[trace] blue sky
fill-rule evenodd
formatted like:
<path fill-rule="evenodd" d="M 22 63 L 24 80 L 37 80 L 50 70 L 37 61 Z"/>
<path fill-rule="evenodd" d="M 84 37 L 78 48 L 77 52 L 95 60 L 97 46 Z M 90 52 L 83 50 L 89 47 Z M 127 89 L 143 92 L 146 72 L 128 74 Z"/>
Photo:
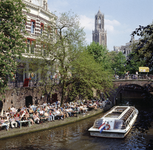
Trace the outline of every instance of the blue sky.
<path fill-rule="evenodd" d="M 59 12 L 60 13 L 71 11 L 78 15 L 79 15 L 80 19 L 81 26 L 84 27 L 84 31 L 86 32 L 86 41 L 89 45 L 92 41 L 92 30 L 94 30 L 94 19 L 99 9 L 105 16 L 105 30 L 107 30 L 107 47 L 110 51 L 113 50 L 113 46 L 119 46 L 124 45 L 128 42 L 130 41 L 130 35 L 134 29 L 141 25 L 145 26 L 153 22 L 153 0 L 48 0 L 48 6 L 51 12 L 56 12 L 54 13 L 58 16 Z"/>

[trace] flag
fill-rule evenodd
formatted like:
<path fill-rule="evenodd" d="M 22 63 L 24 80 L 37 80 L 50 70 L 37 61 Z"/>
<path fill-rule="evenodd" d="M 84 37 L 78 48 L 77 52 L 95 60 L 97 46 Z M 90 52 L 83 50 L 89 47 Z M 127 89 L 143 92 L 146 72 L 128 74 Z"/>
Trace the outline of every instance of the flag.
<path fill-rule="evenodd" d="M 100 132 L 101 133 L 105 128 L 105 123 L 104 123 L 98 128 Z"/>

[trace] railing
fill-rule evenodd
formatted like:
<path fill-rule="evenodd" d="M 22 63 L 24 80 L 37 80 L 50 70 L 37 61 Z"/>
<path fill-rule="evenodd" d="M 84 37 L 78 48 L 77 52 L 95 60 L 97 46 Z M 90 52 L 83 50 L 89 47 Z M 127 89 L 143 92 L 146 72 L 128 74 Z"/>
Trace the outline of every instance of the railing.
<path fill-rule="evenodd" d="M 116 75 L 114 77 L 115 80 L 138 80 L 136 79 L 142 80 L 140 79 L 144 80 L 142 79 L 149 80 L 153 80 L 153 74 L 147 74 L 149 75 L 141 74 L 138 75 L 134 74 L 130 74 L 128 75 L 124 75 L 120 76 Z M 8 82 L 8 88 L 12 89 L 13 88 L 19 88 L 23 87 L 23 82 Z M 34 81 L 30 81 L 28 85 L 28 87 L 36 87 L 43 86 L 43 84 L 39 82 Z M 58 81 L 57 79 L 53 81 L 53 84 L 59 84 L 59 79 Z"/>
<path fill-rule="evenodd" d="M 24 82 L 8 82 L 8 84 L 7 85 L 9 89 L 15 88 L 19 88 L 23 87 Z M 28 86 L 25 87 L 39 87 L 45 85 L 41 83 L 42 82 L 36 81 L 38 82 L 34 81 L 29 81 Z M 55 85 L 53 84 L 59 84 L 60 81 L 58 79 L 53 79 L 51 82 L 51 84 Z"/>
<path fill-rule="evenodd" d="M 23 82 L 10 82 L 6 85 L 8 85 L 8 88 L 12 89 L 10 88 L 16 88 L 14 87 L 19 88 L 23 87 Z M 33 82 L 29 82 L 28 87 L 32 87 L 39 86 L 37 85 Z"/>
<path fill-rule="evenodd" d="M 136 79 L 142 80 L 140 79 L 144 80 L 142 79 L 148 80 L 152 80 L 153 79 L 153 75 L 151 74 L 146 75 L 148 74 L 138 74 L 140 75 L 134 74 L 130 74 L 128 75 L 122 75 L 120 76 L 116 75 L 114 76 L 116 80 L 138 80 Z"/>

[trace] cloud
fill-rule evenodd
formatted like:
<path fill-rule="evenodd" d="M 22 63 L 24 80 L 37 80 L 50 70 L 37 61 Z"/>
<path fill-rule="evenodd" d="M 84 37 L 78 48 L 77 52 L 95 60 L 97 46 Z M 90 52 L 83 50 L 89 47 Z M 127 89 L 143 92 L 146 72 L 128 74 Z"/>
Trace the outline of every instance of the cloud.
<path fill-rule="evenodd" d="M 105 19 L 105 24 L 107 24 L 115 26 L 119 26 L 120 24 L 121 23 L 116 20 L 111 20 Z"/>
<path fill-rule="evenodd" d="M 83 26 L 85 30 L 90 30 L 91 31 L 95 28 L 94 23 L 94 18 L 90 18 L 84 15 L 81 15 L 80 18 L 80 23 L 82 28 Z M 120 26 L 121 25 L 120 22 L 116 21 L 118 20 L 112 20 L 106 19 L 104 20 L 105 22 L 105 30 L 107 30 L 109 32 L 114 32 L 115 30 L 115 28 L 116 26 Z"/>
<path fill-rule="evenodd" d="M 115 27 L 118 26 L 120 26 L 120 22 L 119 22 L 116 20 L 111 20 L 105 19 L 105 29 L 109 32 L 114 32 L 115 31 Z"/>
<path fill-rule="evenodd" d="M 113 26 L 108 24 L 108 26 L 106 23 L 105 27 L 105 31 L 106 30 L 109 32 L 113 32 L 114 31 L 114 27 Z"/>
<path fill-rule="evenodd" d="M 91 32 L 94 28 L 94 19 L 92 19 L 84 15 L 81 15 L 80 17 L 80 21 L 81 27 L 84 27 L 86 31 L 87 30 L 91 30 Z"/>

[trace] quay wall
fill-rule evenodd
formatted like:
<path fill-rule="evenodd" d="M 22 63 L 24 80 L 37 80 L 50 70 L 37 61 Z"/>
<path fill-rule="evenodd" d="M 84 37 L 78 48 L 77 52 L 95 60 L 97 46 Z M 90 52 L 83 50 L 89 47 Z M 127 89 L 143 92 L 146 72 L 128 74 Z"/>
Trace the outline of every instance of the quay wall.
<path fill-rule="evenodd" d="M 40 87 L 24 87 L 22 88 L 17 88 L 11 89 L 7 89 L 4 94 L 4 98 L 2 95 L 0 97 L 2 101 L 2 103 L 0 105 L 0 112 L 3 107 L 4 112 L 5 111 L 9 109 L 12 105 L 16 107 L 17 108 L 23 107 L 24 105 L 33 104 L 43 104 L 43 102 L 46 102 L 51 103 L 53 101 L 59 100 L 61 96 L 59 91 L 54 90 L 54 93 L 50 96 L 55 95 L 54 97 L 48 97 L 48 99 L 46 94 L 44 94 L 44 90 Z"/>
<path fill-rule="evenodd" d="M 60 120 L 61 121 L 55 120 L 54 122 L 50 122 L 39 124 L 34 124 L 33 126 L 29 127 L 22 127 L 22 129 L 18 128 L 10 129 L 9 131 L 3 130 L 0 131 L 1 132 L 0 137 L 0 139 L 10 138 L 12 137 L 21 135 L 31 133 L 45 130 L 50 129 L 56 128 L 57 127 L 62 126 L 73 123 L 83 120 L 87 119 L 96 115 L 101 114 L 103 115 L 103 109 L 98 109 L 97 111 L 93 110 L 94 111 L 89 111 L 85 114 L 86 115 L 80 114 L 76 117 L 70 117 L 63 120 L 64 121 Z"/>

